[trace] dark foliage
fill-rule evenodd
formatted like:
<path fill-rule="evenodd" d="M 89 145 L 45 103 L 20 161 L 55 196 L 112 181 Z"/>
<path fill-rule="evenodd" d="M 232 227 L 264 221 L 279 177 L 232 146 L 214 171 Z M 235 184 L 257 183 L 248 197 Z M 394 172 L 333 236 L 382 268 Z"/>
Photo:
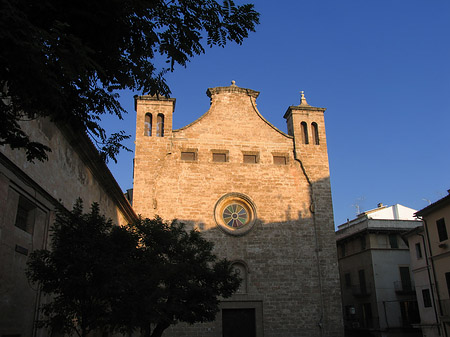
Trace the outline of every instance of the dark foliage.
<path fill-rule="evenodd" d="M 108 326 L 110 317 L 110 298 L 116 293 L 116 287 L 115 275 L 121 272 L 120 267 L 130 255 L 135 246 L 135 241 L 126 229 L 112 225 L 111 221 L 100 215 L 98 204 L 93 204 L 89 213 L 83 214 L 82 201 L 78 200 L 71 212 L 60 210 L 57 214 L 55 223 L 52 227 L 51 242 L 51 250 L 37 250 L 32 253 L 28 262 L 27 276 L 31 282 L 39 284 L 43 293 L 51 295 L 50 300 L 41 307 L 45 320 L 38 322 L 39 326 L 45 326 L 56 332 L 64 332 L 71 333 L 76 331 L 79 336 L 86 336 L 90 331 Z"/>
<path fill-rule="evenodd" d="M 174 221 L 170 223 L 163 222 L 160 218 L 152 219 L 143 219 L 129 228 L 139 239 L 139 266 L 135 267 L 138 277 L 133 280 L 137 282 L 133 287 L 133 297 L 128 293 L 126 297 L 121 298 L 116 305 L 119 314 L 115 318 L 116 322 L 121 322 L 122 327 L 131 328 L 139 328 L 143 336 L 159 337 L 167 327 L 178 322 L 194 323 L 214 320 L 219 308 L 219 296 L 225 298 L 229 297 L 239 288 L 240 280 L 236 274 L 232 272 L 230 262 L 224 259 L 220 260 L 213 254 L 213 244 L 202 237 L 201 233 L 194 230 L 186 231 L 184 224 Z"/>
<path fill-rule="evenodd" d="M 111 221 L 100 215 L 98 205 L 93 204 L 89 213 L 83 214 L 82 200 L 78 200 L 71 212 L 59 211 L 52 232 L 51 250 L 39 250 L 32 253 L 28 263 L 27 276 L 32 283 L 39 284 L 42 291 L 49 296 L 41 308 L 43 319 L 37 325 L 46 327 L 55 332 L 77 333 L 80 337 L 85 337 L 90 331 L 106 329 L 128 333 L 138 330 L 145 336 L 159 337 L 167 327 L 178 322 L 196 323 L 213 320 L 218 310 L 219 297 L 229 297 L 239 286 L 240 281 L 227 260 L 220 260 L 212 253 L 213 244 L 204 239 L 198 231 L 185 231 L 184 225 L 176 222 L 164 223 L 159 217 L 153 220 L 141 219 L 135 224 L 124 227 L 113 226 Z"/>
<path fill-rule="evenodd" d="M 119 142 L 127 135 L 115 134 L 110 139 L 99 123 L 101 115 L 106 113 L 115 114 L 120 120 L 125 112 L 118 101 L 117 90 L 126 88 L 140 91 L 146 94 L 167 96 L 171 93 L 164 79 L 164 73 L 173 70 L 175 63 L 184 66 L 194 55 L 206 52 L 201 38 L 206 36 L 206 45 L 224 46 L 229 40 L 241 44 L 258 22 L 259 15 L 250 4 L 237 6 L 230 0 L 224 0 L 223 4 L 210 0 L 177 0 L 173 1 L 151 0 L 66 0 L 0 0 L 0 145 L 7 144 L 14 148 L 25 148 L 29 160 L 45 160 L 50 149 L 39 143 L 34 142 L 21 128 L 20 121 L 48 116 L 54 122 L 67 124 L 76 129 L 88 131 L 106 157 L 115 158 L 117 151 L 123 147 Z"/>

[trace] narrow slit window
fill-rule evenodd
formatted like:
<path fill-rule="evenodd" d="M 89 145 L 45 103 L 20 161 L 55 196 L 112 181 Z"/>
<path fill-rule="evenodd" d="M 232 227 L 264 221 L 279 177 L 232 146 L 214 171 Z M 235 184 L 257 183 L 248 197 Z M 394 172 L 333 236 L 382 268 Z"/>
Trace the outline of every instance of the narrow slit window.
<path fill-rule="evenodd" d="M 415 245 L 416 253 L 416 257 L 417 259 L 421 259 L 422 257 L 422 251 L 420 243 L 416 243 Z"/>
<path fill-rule="evenodd" d="M 158 114 L 157 117 L 157 123 L 156 136 L 159 137 L 164 137 L 164 115 L 162 114 Z"/>
<path fill-rule="evenodd" d="M 346 255 L 346 244 L 344 243 L 342 243 L 340 247 L 341 249 L 340 248 L 341 252 L 341 257 L 345 257 Z"/>
<path fill-rule="evenodd" d="M 226 154 L 227 153 L 213 153 L 213 162 L 225 162 L 227 161 Z"/>
<path fill-rule="evenodd" d="M 151 136 L 152 130 L 152 115 L 149 113 L 148 112 L 145 116 L 144 129 L 144 136 Z"/>
<path fill-rule="evenodd" d="M 401 284 L 402 286 L 402 290 L 407 291 L 412 290 L 412 285 L 411 280 L 409 267 L 399 267 Z"/>
<path fill-rule="evenodd" d="M 243 294 L 247 293 L 247 269 L 245 265 L 241 263 L 237 262 L 232 264 L 232 268 L 235 273 L 241 278 L 241 283 L 237 291 L 235 292 L 238 294 Z"/>
<path fill-rule="evenodd" d="M 181 152 L 181 160 L 188 161 L 195 161 L 196 159 L 196 153 L 192 151 L 184 151 L 186 152 Z"/>
<path fill-rule="evenodd" d="M 257 155 L 255 154 L 244 154 L 243 158 L 243 162 L 246 163 L 257 163 Z"/>
<path fill-rule="evenodd" d="M 351 279 L 351 275 L 350 273 L 346 273 L 345 276 L 345 284 L 347 288 L 351 287 L 352 285 Z"/>
<path fill-rule="evenodd" d="M 367 293 L 367 288 L 365 276 L 365 269 L 364 271 L 363 269 L 358 271 L 359 283 L 359 289 L 361 294 L 366 295 Z"/>
<path fill-rule="evenodd" d="M 446 226 L 444 218 L 442 218 L 436 221 L 436 222 L 438 233 L 439 240 L 440 242 L 444 241 L 448 239 L 448 235 L 447 233 Z"/>
<path fill-rule="evenodd" d="M 447 289 L 448 295 L 450 295 L 450 272 L 446 272 L 445 274 Z"/>
<path fill-rule="evenodd" d="M 311 124 L 312 128 L 313 141 L 314 145 L 318 145 L 320 144 L 319 137 L 318 127 L 317 123 L 314 122 Z"/>
<path fill-rule="evenodd" d="M 428 289 L 422 289 L 422 295 L 423 299 L 424 307 L 432 307 L 431 297 L 430 294 L 430 290 Z"/>
<path fill-rule="evenodd" d="M 306 122 L 302 122 L 301 125 L 301 129 L 302 143 L 305 144 L 309 144 L 308 129 L 307 124 Z"/>
<path fill-rule="evenodd" d="M 366 238 L 367 237 L 363 236 L 360 238 L 361 250 L 365 250 L 366 248 Z"/>
<path fill-rule="evenodd" d="M 286 165 L 287 163 L 286 157 L 285 156 L 275 155 L 274 154 L 273 159 L 274 164 L 279 165 Z"/>

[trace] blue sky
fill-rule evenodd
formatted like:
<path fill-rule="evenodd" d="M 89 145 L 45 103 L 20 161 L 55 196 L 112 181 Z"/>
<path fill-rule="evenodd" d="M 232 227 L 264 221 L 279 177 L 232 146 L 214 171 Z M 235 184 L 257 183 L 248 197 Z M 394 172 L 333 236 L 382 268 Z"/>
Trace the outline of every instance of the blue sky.
<path fill-rule="evenodd" d="M 257 102 L 259 111 L 272 124 L 286 132 L 286 124 L 283 116 L 288 106 L 299 104 L 299 91 L 304 89 L 309 105 L 327 108 L 325 117 L 334 212 L 336 226 L 355 217 L 357 212 L 375 208 L 379 202 L 389 205 L 397 203 L 416 209 L 420 209 L 446 195 L 450 185 L 450 0 L 417 1 L 413 0 L 286 1 L 256 1 L 255 6 L 261 15 L 261 23 L 242 45 L 230 44 L 224 48 L 216 47 L 206 50 L 206 54 L 193 58 L 186 68 L 178 67 L 167 76 L 173 97 L 177 99 L 174 117 L 174 128 L 182 127 L 200 117 L 209 108 L 209 100 L 205 93 L 208 87 L 228 86 L 233 79 L 238 86 L 261 91 Z M 133 95 L 139 93 L 123 92 L 120 99 L 128 114 L 122 122 L 108 117 L 103 125 L 111 132 L 122 129 L 133 136 L 127 145 L 134 150 L 135 113 Z M 110 163 L 109 167 L 123 190 L 132 188 L 132 153 L 121 152 L 118 164 Z"/>

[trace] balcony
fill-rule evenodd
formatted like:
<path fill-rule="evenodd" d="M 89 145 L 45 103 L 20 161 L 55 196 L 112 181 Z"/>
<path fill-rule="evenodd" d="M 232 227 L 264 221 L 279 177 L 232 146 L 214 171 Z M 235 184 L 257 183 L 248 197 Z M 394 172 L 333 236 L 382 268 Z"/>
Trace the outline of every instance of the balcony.
<path fill-rule="evenodd" d="M 450 299 L 443 299 L 445 300 L 441 300 L 442 314 L 441 319 L 443 322 L 450 323 Z"/>
<path fill-rule="evenodd" d="M 402 295 L 411 295 L 415 294 L 415 287 L 413 283 L 409 282 L 395 281 L 394 284 L 394 288 L 396 293 Z"/>

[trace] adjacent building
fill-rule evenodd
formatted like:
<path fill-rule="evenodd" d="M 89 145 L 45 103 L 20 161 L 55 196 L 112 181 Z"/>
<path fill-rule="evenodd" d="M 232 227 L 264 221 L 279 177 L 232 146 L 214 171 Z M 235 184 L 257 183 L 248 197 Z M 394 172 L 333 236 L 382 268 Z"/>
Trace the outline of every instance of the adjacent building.
<path fill-rule="evenodd" d="M 420 323 L 416 326 L 421 329 L 424 337 L 438 337 L 442 335 L 440 324 L 438 308 L 435 303 L 435 299 L 433 271 L 431 268 L 429 247 L 426 243 L 426 239 L 423 225 L 422 224 L 403 235 L 408 242 L 410 250 L 411 269 L 413 276 L 420 317 Z"/>
<path fill-rule="evenodd" d="M 410 244 L 412 258 L 416 260 L 417 268 L 415 275 L 417 282 L 420 282 L 420 287 L 416 287 L 417 294 L 419 301 L 421 320 L 421 324 L 424 325 L 424 336 L 449 336 L 450 330 L 450 251 L 448 234 L 450 230 L 450 190 L 448 195 L 417 212 L 415 215 L 423 220 L 423 227 L 417 229 L 407 234 Z M 419 251 L 423 246 L 423 252 Z"/>
<path fill-rule="evenodd" d="M 217 255 L 231 260 L 243 279 L 241 287 L 234 296 L 221 302 L 221 310 L 214 322 L 190 326 L 179 324 L 167 331 L 171 336 L 280 337 L 342 336 L 342 317 L 337 266 L 324 115 L 325 109 L 309 106 L 302 93 L 300 105 L 288 107 L 284 116 L 287 123 L 288 134 L 279 130 L 267 121 L 256 108 L 257 91 L 238 87 L 233 81 L 232 86 L 211 88 L 206 91 L 211 103 L 209 110 L 199 119 L 177 130 L 171 128 L 176 99 L 150 96 L 136 96 L 137 119 L 134 173 L 133 206 L 137 213 L 150 218 L 156 214 L 167 220 L 176 218 L 201 231 L 206 238 L 214 242 Z"/>
<path fill-rule="evenodd" d="M 35 139 L 51 148 L 48 161 L 31 163 L 26 158 L 24 151 L 11 149 L 7 146 L 0 146 L 0 336 L 20 337 L 39 336 L 46 336 L 48 331 L 36 329 L 35 321 L 38 317 L 38 309 L 43 299 L 37 286 L 30 285 L 25 275 L 26 261 L 32 251 L 49 247 L 49 229 L 55 218 L 55 207 L 62 206 L 71 209 L 77 198 L 82 198 L 87 209 L 93 201 L 99 203 L 101 211 L 119 225 L 132 221 L 136 216 L 110 172 L 99 156 L 94 146 L 86 135 L 74 132 L 70 127 L 61 126 L 57 127 L 46 118 L 23 123 L 23 127 Z"/>
<path fill-rule="evenodd" d="M 420 335 L 420 329 L 414 328 L 414 324 L 419 322 L 419 315 L 414 286 L 411 275 L 409 249 L 401 235 L 418 226 L 421 222 L 414 217 L 415 210 L 398 204 L 391 206 L 384 206 L 379 203 L 378 208 L 359 214 L 357 218 L 340 225 L 336 233 L 336 238 L 343 308 L 344 308 L 344 323 L 347 336 L 362 336 L 366 334 L 372 336 L 405 336 Z"/>

